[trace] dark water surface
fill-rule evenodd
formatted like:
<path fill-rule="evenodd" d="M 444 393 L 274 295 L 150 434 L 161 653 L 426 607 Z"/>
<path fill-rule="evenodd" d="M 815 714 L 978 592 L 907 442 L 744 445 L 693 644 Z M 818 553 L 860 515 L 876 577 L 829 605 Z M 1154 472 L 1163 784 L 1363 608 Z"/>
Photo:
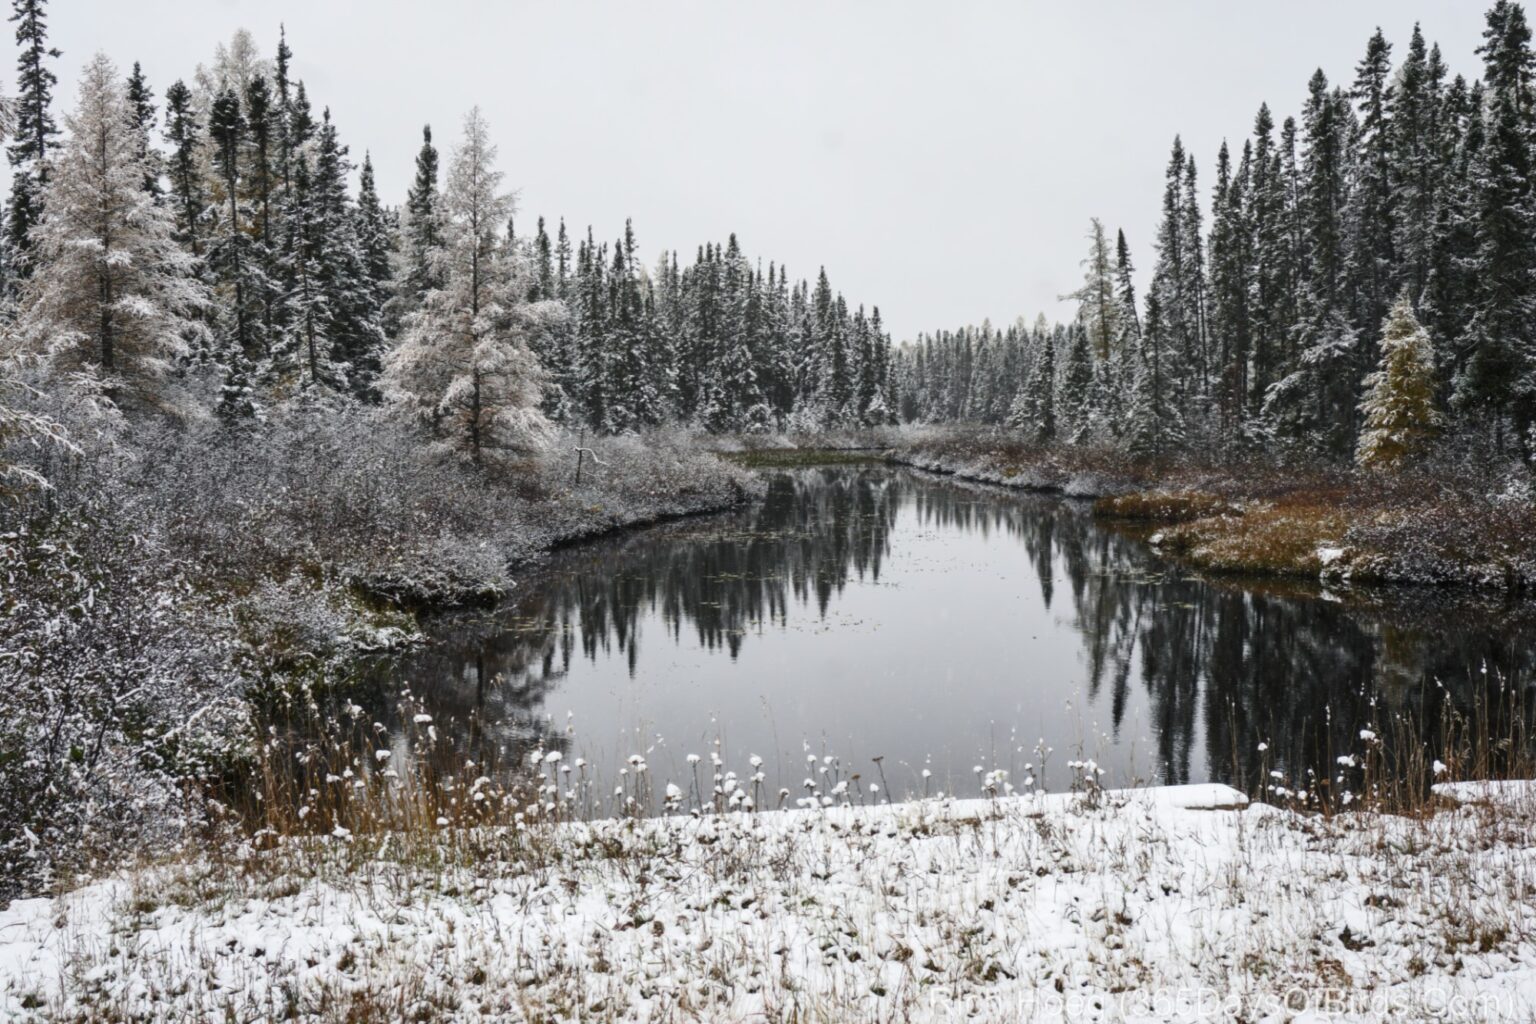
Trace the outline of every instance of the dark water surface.
<path fill-rule="evenodd" d="M 504 610 L 473 622 L 445 620 L 433 647 L 386 667 L 367 710 L 390 729 L 402 729 L 401 686 L 430 714 L 447 750 L 503 762 L 537 748 L 584 760 L 610 786 L 631 754 L 645 757 L 654 788 L 693 777 L 687 755 L 701 755 L 706 779 L 712 752 L 744 778 L 760 756 L 766 794 L 788 787 L 799 798 L 810 758 L 836 757 L 841 779 L 859 771 L 865 785 L 884 776 L 895 793 L 979 793 L 978 767 L 1059 790 L 1071 782 L 1070 760 L 1094 759 L 1107 783 L 1227 781 L 1249 789 L 1278 771 L 1287 786 L 1316 786 L 1346 755 L 1363 753 L 1362 728 L 1403 742 L 1408 731 L 1435 757 L 1453 712 L 1476 719 L 1486 707 L 1506 706 L 1531 676 L 1536 631 L 1528 616 L 1492 604 L 1419 591 L 1339 596 L 1305 584 L 1192 579 L 1133 537 L 1095 523 L 1087 504 L 1048 496 L 1014 494 L 877 465 L 769 472 L 767 499 L 745 511 L 652 528 L 560 553 Z"/>

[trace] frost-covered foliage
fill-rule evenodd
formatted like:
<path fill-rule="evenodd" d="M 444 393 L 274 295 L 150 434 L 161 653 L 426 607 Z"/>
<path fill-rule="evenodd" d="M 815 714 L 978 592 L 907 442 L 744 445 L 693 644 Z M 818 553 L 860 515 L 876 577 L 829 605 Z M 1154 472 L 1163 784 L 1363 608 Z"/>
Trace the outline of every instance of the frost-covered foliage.
<path fill-rule="evenodd" d="M 22 295 L 19 328 L 31 347 L 46 355 L 58 376 L 81 371 L 100 377 L 105 392 L 116 404 L 139 409 L 161 409 L 176 405 L 168 379 L 190 343 L 207 336 L 197 315 L 209 305 L 207 291 L 197 279 L 194 256 L 174 240 L 172 215 L 143 185 L 156 171 L 137 131 L 119 70 L 106 56 L 97 54 L 84 70 L 77 109 L 65 118 L 69 138 L 50 162 L 43 218 L 32 234 L 32 271 Z"/>
<path fill-rule="evenodd" d="M 61 867 L 88 863 L 108 848 L 126 852 L 179 827 L 182 786 L 228 767 L 246 746 L 248 700 L 266 693 L 295 693 L 345 677 L 357 652 L 392 646 L 415 634 L 414 620 L 395 602 L 442 604 L 495 597 L 510 589 L 514 569 L 560 540 L 631 522 L 729 505 L 747 494 L 748 480 L 679 436 L 599 443 L 576 487 L 574 438 L 518 465 L 477 470 L 442 456 L 419 433 L 377 411 L 345 403 L 322 416 L 306 406 L 274 409 L 264 425 L 138 423 L 129 431 L 78 401 L 20 392 L 13 418 L 64 424 L 78 450 L 33 446 L 20 436 L 0 454 L 19 477 L 48 476 L 54 487 L 0 506 L 0 797 L 0 874 L 9 893 L 53 884 Z"/>
<path fill-rule="evenodd" d="M 512 198 L 500 192 L 502 175 L 494 166 L 497 148 L 490 142 L 487 124 L 477 108 L 465 118 L 463 142 L 454 155 L 442 204 L 441 244 L 428 254 L 441 285 L 425 293 L 422 309 L 410 318 L 404 337 L 388 359 L 385 386 L 393 402 L 406 413 L 434 425 L 478 464 L 485 450 L 527 449 L 540 441 L 547 425 L 540 410 L 542 371 L 529 346 L 529 337 L 547 330 L 564 315 L 559 302 L 523 302 L 529 284 L 519 256 L 501 245 L 497 235 L 512 213 Z"/>
<path fill-rule="evenodd" d="M 31 401 L 38 397 L 36 390 L 15 375 L 13 363 L 0 363 L 0 501 L 19 496 L 20 492 L 48 486 L 48 481 L 41 471 L 27 464 L 25 460 L 7 455 L 13 447 L 31 448 L 34 454 L 45 445 L 64 448 L 72 447 L 62 426 L 44 414 L 21 405 L 17 399 Z"/>

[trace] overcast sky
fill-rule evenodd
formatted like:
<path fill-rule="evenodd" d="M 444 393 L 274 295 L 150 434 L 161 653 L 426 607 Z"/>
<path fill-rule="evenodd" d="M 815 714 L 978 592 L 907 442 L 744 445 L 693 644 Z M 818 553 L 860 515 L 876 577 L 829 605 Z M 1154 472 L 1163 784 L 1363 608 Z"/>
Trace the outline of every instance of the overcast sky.
<path fill-rule="evenodd" d="M 1468 0 L 1273 0 L 1269 2 L 861 2 L 533 3 L 505 0 L 62 0 L 50 6 L 52 42 L 61 48 L 59 100 L 73 105 L 77 69 L 99 48 L 127 67 L 140 60 L 158 97 L 243 25 L 271 52 L 283 23 L 315 106 L 328 105 L 356 159 L 371 149 L 386 202 L 402 201 L 423 122 L 451 143 L 464 110 L 477 103 L 486 111 L 527 226 L 540 214 L 612 239 L 631 215 L 648 264 L 662 248 L 692 249 L 735 230 L 749 255 L 787 262 L 793 276 L 813 276 L 821 264 L 852 303 L 877 304 L 898 340 L 923 330 L 1036 314 L 1065 315 L 1055 298 L 1076 286 L 1089 217 L 1126 229 L 1141 271 L 1149 270 L 1164 162 L 1175 132 L 1195 153 L 1205 191 L 1222 137 L 1241 139 L 1263 99 L 1282 117 L 1297 112 L 1313 68 L 1347 82 L 1372 30 L 1380 23 L 1400 58 L 1417 19 L 1453 68 L 1473 78 L 1484 3 Z"/>

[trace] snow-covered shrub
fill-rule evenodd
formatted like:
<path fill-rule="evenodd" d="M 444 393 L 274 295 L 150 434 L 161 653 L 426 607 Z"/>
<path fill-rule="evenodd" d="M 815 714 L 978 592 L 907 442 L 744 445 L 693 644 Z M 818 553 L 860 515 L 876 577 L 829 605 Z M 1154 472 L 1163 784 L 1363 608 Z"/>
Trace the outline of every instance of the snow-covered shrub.
<path fill-rule="evenodd" d="M 411 615 L 378 599 L 438 605 L 497 597 L 511 589 L 516 568 L 556 543 L 623 524 L 723 507 L 747 495 L 753 478 L 721 462 L 682 431 L 588 441 L 584 479 L 574 482 L 576 437 L 555 437 L 546 451 L 513 459 L 489 454 L 478 470 L 424 442 L 423 433 L 373 410 L 342 404 L 319 414 L 302 401 L 268 408 L 263 421 L 124 421 L 58 388 L 50 397 L 25 391 L 25 413 L 58 423 L 74 441 L 73 451 L 22 443 L 6 451 L 25 471 L 50 479 L 53 488 L 0 505 L 0 864 L 0 897 L 49 885 L 59 870 L 101 848 L 164 840 L 188 824 L 179 810 L 188 784 L 223 771 L 252 746 L 247 703 L 253 694 L 301 693 L 345 674 L 356 652 L 395 645 L 412 632 Z"/>

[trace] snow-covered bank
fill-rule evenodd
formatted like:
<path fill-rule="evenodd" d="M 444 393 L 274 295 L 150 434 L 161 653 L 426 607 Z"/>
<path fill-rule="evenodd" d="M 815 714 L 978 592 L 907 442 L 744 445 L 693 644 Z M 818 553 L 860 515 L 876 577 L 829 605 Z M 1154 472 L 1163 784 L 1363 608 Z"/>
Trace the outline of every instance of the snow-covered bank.
<path fill-rule="evenodd" d="M 500 599 L 553 545 L 659 519 L 728 508 L 750 498 L 758 482 L 678 431 L 599 440 L 553 435 L 544 447 L 477 468 L 422 443 L 412 432 L 367 409 L 343 409 L 319 424 L 295 411 L 236 432 L 215 424 L 135 433 L 133 448 L 103 442 L 41 499 L 0 506 L 0 764 L 0 898 L 52 890 L 80 869 L 95 873 L 145 847 L 162 848 L 189 827 L 187 791 L 237 772 L 255 744 L 252 709 L 258 702 L 297 702 L 355 676 L 359 656 L 419 640 L 421 608 Z M 586 448 L 578 481 L 576 446 Z"/>
<path fill-rule="evenodd" d="M 1241 795 L 1219 786 L 1082 797 L 1063 795 L 555 826 L 439 837 L 432 857 L 412 846 L 342 836 L 229 859 L 206 857 L 124 874 L 55 899 L 18 902 L 0 916 L 0 1006 L 8 1020 L 106 1016 L 158 1020 L 982 1020 L 1528 1020 L 1536 1010 L 1536 817 L 1483 805 L 1459 807 L 1422 820 L 1370 815 L 1309 818 L 1261 805 L 1243 808 Z"/>

